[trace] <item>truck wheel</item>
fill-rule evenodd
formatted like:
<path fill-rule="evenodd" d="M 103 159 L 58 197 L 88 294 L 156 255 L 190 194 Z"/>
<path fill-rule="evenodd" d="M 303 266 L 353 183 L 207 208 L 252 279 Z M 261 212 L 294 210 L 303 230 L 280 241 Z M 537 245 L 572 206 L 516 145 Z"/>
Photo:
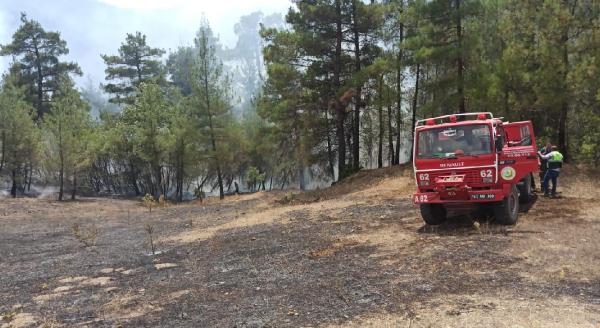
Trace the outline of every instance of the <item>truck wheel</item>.
<path fill-rule="evenodd" d="M 523 184 L 518 187 L 519 193 L 519 201 L 522 203 L 526 203 L 531 201 L 533 197 L 533 191 L 532 193 L 531 183 L 532 175 L 530 174 L 523 178 L 522 183 Z"/>
<path fill-rule="evenodd" d="M 516 186 L 513 184 L 510 194 L 506 197 L 500 202 L 494 205 L 494 215 L 497 222 L 504 225 L 512 225 L 516 224 L 518 218 L 519 202 L 519 194 Z"/>
<path fill-rule="evenodd" d="M 438 225 L 444 222 L 447 218 L 447 214 L 446 210 L 444 206 L 440 204 L 421 204 L 420 207 L 421 215 L 424 221 L 429 225 Z"/>

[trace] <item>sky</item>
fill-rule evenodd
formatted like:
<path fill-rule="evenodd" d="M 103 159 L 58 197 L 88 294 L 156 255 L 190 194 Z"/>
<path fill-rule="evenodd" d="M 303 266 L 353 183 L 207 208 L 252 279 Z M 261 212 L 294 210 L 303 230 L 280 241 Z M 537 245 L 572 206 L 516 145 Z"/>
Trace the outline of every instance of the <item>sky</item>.
<path fill-rule="evenodd" d="M 29 18 L 36 20 L 48 31 L 59 31 L 71 52 L 65 58 L 70 61 L 76 61 L 82 68 L 85 77 L 77 79 L 78 84 L 86 83 L 90 78 L 93 83 L 103 82 L 105 66 L 99 54 L 117 54 L 117 50 L 127 33 L 138 31 L 146 34 L 148 44 L 154 47 L 164 48 L 167 52 L 181 46 L 191 44 L 195 33 L 203 16 L 208 20 L 212 28 L 226 46 L 233 47 L 237 39 L 233 29 L 240 16 L 261 10 L 264 14 L 280 13 L 285 14 L 292 4 L 290 0 L 96 0 L 0 0 L 0 44 L 9 43 L 14 32 L 20 24 L 20 12 L 26 12 Z M 0 72 L 4 72 L 8 66 L 10 59 L 4 56 L 0 61 Z"/>

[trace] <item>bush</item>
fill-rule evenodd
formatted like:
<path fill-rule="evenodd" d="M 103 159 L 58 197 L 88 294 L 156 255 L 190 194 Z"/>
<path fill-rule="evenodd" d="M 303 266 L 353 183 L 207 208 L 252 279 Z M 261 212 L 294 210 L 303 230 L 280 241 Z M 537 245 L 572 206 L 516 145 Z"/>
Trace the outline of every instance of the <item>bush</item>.
<path fill-rule="evenodd" d="M 149 211 L 150 213 L 155 202 L 155 200 L 153 196 L 149 194 L 146 194 L 142 199 L 143 204 L 149 209 Z"/>

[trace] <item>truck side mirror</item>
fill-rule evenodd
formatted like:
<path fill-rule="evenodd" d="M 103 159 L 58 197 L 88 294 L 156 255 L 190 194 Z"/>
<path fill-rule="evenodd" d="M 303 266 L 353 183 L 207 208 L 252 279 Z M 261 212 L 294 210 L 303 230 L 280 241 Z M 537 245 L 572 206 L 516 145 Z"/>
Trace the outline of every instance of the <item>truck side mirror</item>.
<path fill-rule="evenodd" d="M 504 141 L 502 137 L 503 136 L 496 136 L 495 141 L 495 147 L 497 152 L 501 152 L 503 148 L 503 145 Z"/>

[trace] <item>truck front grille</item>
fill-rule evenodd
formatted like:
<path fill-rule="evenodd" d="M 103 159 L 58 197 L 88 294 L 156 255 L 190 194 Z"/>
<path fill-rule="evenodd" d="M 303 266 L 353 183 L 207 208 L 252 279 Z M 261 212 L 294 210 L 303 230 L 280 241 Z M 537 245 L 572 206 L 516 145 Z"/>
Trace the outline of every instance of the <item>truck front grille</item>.
<path fill-rule="evenodd" d="M 465 174 L 465 178 L 464 181 L 466 185 L 473 187 L 482 186 L 487 185 L 483 181 L 481 174 L 482 169 L 468 169 L 470 170 L 439 171 L 429 172 L 429 180 L 433 184 L 436 178 L 440 176 L 448 176 L 453 174 L 460 175 Z M 495 170 L 491 168 L 492 172 L 492 179 L 494 178 Z"/>

